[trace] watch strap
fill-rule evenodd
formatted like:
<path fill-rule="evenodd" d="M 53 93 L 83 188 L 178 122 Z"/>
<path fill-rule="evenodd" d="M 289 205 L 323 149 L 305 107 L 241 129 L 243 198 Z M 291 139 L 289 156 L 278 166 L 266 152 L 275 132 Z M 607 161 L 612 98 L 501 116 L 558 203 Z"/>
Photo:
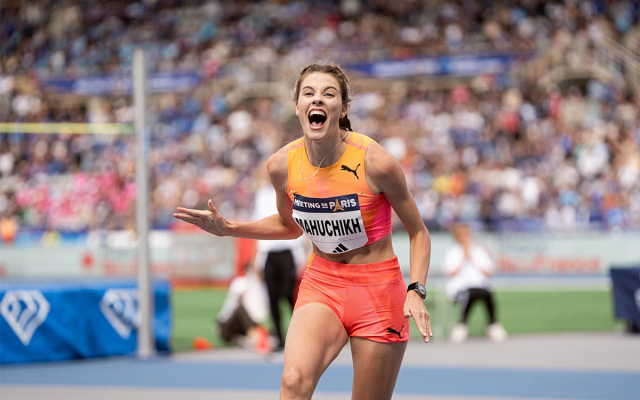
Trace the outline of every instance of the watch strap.
<path fill-rule="evenodd" d="M 426 298 L 426 289 L 423 285 L 418 282 L 414 282 L 410 284 L 409 284 L 407 288 L 407 292 L 414 290 L 424 299 Z M 424 292 L 424 295 L 421 293 Z"/>

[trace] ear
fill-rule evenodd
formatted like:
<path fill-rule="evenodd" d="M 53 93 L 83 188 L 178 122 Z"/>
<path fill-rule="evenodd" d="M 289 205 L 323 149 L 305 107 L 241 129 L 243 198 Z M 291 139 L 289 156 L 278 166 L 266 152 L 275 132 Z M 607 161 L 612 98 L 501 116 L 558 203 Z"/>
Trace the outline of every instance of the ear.
<path fill-rule="evenodd" d="M 342 112 L 341 110 L 340 118 L 344 118 L 347 114 L 348 106 L 349 105 L 345 104 L 342 107 Z"/>
<path fill-rule="evenodd" d="M 295 104 L 296 114 L 296 116 L 299 116 L 299 106 L 297 101 Z"/>

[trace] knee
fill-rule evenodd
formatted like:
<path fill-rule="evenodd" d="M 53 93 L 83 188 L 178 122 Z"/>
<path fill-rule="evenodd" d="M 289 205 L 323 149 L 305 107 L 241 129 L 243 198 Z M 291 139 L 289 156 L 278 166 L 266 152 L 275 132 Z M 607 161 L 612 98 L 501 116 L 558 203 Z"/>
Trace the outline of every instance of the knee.
<path fill-rule="evenodd" d="M 282 385 L 281 389 L 282 393 L 286 399 L 311 398 L 311 394 L 313 387 L 312 379 L 304 374 L 297 368 L 288 367 L 283 371 L 282 380 Z"/>

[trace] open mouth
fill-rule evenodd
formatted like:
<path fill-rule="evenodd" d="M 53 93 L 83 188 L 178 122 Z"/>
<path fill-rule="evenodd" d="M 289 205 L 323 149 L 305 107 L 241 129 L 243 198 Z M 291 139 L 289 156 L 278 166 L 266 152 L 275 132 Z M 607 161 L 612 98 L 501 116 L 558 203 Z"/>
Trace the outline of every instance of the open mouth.
<path fill-rule="evenodd" d="M 308 117 L 310 125 L 312 129 L 319 129 L 323 127 L 327 119 L 326 113 L 324 111 L 320 110 L 313 110 L 309 113 Z"/>

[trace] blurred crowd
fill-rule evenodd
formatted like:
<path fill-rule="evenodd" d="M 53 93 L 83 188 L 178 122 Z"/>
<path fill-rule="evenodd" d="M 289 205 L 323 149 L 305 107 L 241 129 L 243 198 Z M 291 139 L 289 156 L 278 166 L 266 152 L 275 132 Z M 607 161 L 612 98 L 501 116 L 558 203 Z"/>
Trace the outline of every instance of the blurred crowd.
<path fill-rule="evenodd" d="M 638 1 L 583 0 L 579 1 L 537 0 L 508 1 L 474 0 L 445 1 L 441 0 L 373 0 L 255 1 L 167 0 L 111 1 L 106 0 L 76 1 L 32 0 L 26 1 L 5 1 L 0 6 L 0 39 L 3 72 L 10 74 L 27 71 L 41 77 L 69 77 L 130 72 L 134 45 L 144 43 L 149 52 L 153 71 L 172 72 L 197 70 L 207 74 L 228 73 L 241 75 L 247 80 L 247 74 L 268 75 L 314 58 L 327 58 L 345 63 L 449 54 L 524 52 L 547 47 L 551 38 L 561 30 L 596 40 L 606 33 L 616 38 L 628 32 L 638 18 Z"/>
<path fill-rule="evenodd" d="M 129 97 L 105 97 L 80 100 L 42 92 L 38 79 L 129 72 L 134 43 L 145 41 L 155 72 L 198 71 L 205 79 L 202 85 L 190 93 L 153 95 L 150 99 L 149 121 L 150 211 L 155 228 L 170 228 L 175 207 L 205 208 L 210 197 L 226 217 L 233 219 L 249 219 L 265 158 L 301 134 L 291 99 L 257 95 L 240 102 L 230 102 L 228 92 L 238 87 L 252 88 L 255 82 L 285 78 L 292 87 L 296 67 L 314 58 L 329 56 L 344 63 L 434 55 L 546 50 L 562 59 L 578 48 L 588 49 L 605 35 L 622 40 L 638 20 L 638 2 L 576 1 L 507 1 L 495 6 L 489 1 L 288 1 L 180 2 L 167 0 L 128 2 L 95 0 L 87 3 L 38 1 L 1 4 L 2 74 L 0 78 L 0 122 L 133 122 L 133 107 Z M 482 76 L 444 90 L 420 80 L 407 80 L 387 85 L 356 86 L 356 97 L 348 113 L 355 130 L 375 138 L 401 162 L 424 221 L 431 230 L 446 229 L 460 219 L 481 229 L 499 231 L 527 230 L 640 229 L 640 103 L 637 95 L 618 81 L 584 80 L 563 86 L 537 84 L 538 75 L 517 76 Z M 135 139 L 124 135 L 45 135 L 0 133 L 0 225 L 13 221 L 23 228 L 68 231 L 133 228 L 135 221 Z"/>

